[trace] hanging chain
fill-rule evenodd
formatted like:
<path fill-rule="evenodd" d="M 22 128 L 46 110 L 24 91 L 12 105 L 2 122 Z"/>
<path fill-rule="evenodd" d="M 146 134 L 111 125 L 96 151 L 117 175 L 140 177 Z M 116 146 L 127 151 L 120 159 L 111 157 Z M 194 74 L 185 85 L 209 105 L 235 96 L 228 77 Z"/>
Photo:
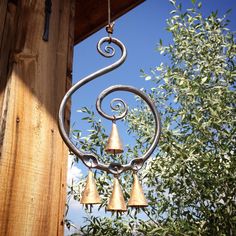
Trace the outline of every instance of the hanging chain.
<path fill-rule="evenodd" d="M 113 34 L 113 32 L 114 22 L 111 23 L 111 11 L 110 0 L 108 0 L 108 25 L 106 26 L 106 30 L 108 34 L 108 37 L 111 38 L 111 34 Z"/>

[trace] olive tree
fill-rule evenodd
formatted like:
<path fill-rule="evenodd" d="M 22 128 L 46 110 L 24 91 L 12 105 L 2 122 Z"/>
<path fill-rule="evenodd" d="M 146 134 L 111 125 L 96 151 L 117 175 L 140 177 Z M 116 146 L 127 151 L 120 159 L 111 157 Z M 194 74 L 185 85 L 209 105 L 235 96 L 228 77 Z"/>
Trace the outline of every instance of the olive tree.
<path fill-rule="evenodd" d="M 193 8 L 185 10 L 174 0 L 170 0 L 173 7 L 170 17 L 167 21 L 167 30 L 171 33 L 173 40 L 171 44 L 165 46 L 161 39 L 156 50 L 169 58 L 169 63 L 162 63 L 148 72 L 141 71 L 141 76 L 152 84 L 152 89 L 147 91 L 157 106 L 162 118 L 162 135 L 157 149 L 154 156 L 146 165 L 140 176 L 150 206 L 143 211 L 146 216 L 138 219 L 136 210 L 129 210 L 127 217 L 121 216 L 117 218 L 100 218 L 91 216 L 79 234 L 94 235 L 113 235 L 115 231 L 119 235 L 178 235 L 236 235 L 236 101 L 236 55 L 235 34 L 227 28 L 228 23 L 227 16 L 219 17 L 217 12 L 213 12 L 207 17 L 203 17 L 201 11 L 201 3 L 193 0 Z M 124 161 L 140 149 L 144 151 L 151 140 L 153 129 L 153 119 L 144 103 L 138 99 L 139 109 L 131 109 L 125 121 L 129 125 L 128 132 L 135 135 L 137 143 L 134 148 L 127 147 L 127 154 L 119 157 Z M 98 141 L 103 134 L 103 141 L 106 137 L 104 128 L 91 111 L 84 110 L 92 126 L 91 136 L 79 141 L 85 150 L 99 149 L 102 156 L 106 157 L 103 150 L 105 144 Z M 111 177 L 99 172 L 97 178 L 104 206 L 111 191 Z M 125 187 L 125 198 L 129 198 L 130 180 L 130 174 L 123 175 L 122 183 Z M 74 198 L 79 199 L 80 193 L 75 193 Z"/>

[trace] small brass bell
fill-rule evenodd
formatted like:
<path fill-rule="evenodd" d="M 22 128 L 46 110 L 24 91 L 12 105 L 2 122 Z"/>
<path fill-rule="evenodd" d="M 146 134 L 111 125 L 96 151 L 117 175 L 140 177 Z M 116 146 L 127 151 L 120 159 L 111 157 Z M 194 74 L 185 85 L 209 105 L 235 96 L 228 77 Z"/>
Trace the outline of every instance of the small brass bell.
<path fill-rule="evenodd" d="M 106 146 L 105 151 L 108 153 L 116 154 L 124 152 L 123 151 L 123 147 L 121 139 L 120 139 L 118 130 L 115 120 L 112 123 L 112 129 Z"/>
<path fill-rule="evenodd" d="M 147 201 L 144 195 L 142 187 L 138 179 L 138 177 L 136 173 L 133 174 L 134 180 L 131 192 L 129 201 L 128 202 L 128 206 L 131 207 L 147 207 L 148 205 Z"/>
<path fill-rule="evenodd" d="M 90 169 L 88 175 L 85 188 L 82 194 L 81 200 L 80 203 L 83 204 L 87 205 L 90 204 L 100 204 L 101 202 L 101 201 L 100 197 L 96 188 L 96 184 L 95 180 L 93 176 L 93 173 Z"/>
<path fill-rule="evenodd" d="M 119 181 L 117 177 L 114 177 L 114 182 L 112 194 L 110 198 L 109 203 L 107 207 L 107 211 L 112 211 L 123 212 L 127 211 L 127 209 L 125 201 L 123 195 L 122 190 L 120 186 Z"/>

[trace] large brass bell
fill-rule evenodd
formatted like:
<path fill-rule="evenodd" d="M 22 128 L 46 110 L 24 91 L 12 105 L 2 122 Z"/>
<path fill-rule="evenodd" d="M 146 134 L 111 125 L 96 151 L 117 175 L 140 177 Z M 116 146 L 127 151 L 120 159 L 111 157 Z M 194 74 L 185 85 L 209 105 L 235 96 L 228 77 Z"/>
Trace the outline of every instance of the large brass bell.
<path fill-rule="evenodd" d="M 120 139 L 118 130 L 115 120 L 112 123 L 112 129 L 106 146 L 105 151 L 108 153 L 116 154 L 124 152 L 123 151 L 123 147 L 121 139 Z"/>
<path fill-rule="evenodd" d="M 123 212 L 127 211 L 127 209 L 125 201 L 123 195 L 122 190 L 120 186 L 118 178 L 115 175 L 114 180 L 114 182 L 112 194 L 110 198 L 109 203 L 107 207 L 107 211 L 112 211 Z"/>
<path fill-rule="evenodd" d="M 95 180 L 93 176 L 93 173 L 90 169 L 88 175 L 85 188 L 82 194 L 82 195 L 80 203 L 83 204 L 87 205 L 92 204 L 100 204 L 101 202 L 101 200 L 98 192 L 96 188 L 96 184 Z"/>
<path fill-rule="evenodd" d="M 144 195 L 142 187 L 138 179 L 138 177 L 136 173 L 134 173 L 133 176 L 134 180 L 131 192 L 129 201 L 128 202 L 128 206 L 131 207 L 138 207 L 136 208 L 143 207 L 147 207 L 148 205 L 147 201 Z"/>

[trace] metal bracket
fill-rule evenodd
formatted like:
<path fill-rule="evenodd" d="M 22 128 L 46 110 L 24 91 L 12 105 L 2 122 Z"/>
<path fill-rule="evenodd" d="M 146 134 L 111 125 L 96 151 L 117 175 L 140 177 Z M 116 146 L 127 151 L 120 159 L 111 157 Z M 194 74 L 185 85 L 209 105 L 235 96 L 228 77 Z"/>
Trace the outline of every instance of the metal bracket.
<path fill-rule="evenodd" d="M 49 27 L 50 17 L 52 4 L 51 0 L 45 0 L 45 15 L 44 30 L 43 37 L 42 37 L 44 41 L 48 41 L 49 37 Z"/>

